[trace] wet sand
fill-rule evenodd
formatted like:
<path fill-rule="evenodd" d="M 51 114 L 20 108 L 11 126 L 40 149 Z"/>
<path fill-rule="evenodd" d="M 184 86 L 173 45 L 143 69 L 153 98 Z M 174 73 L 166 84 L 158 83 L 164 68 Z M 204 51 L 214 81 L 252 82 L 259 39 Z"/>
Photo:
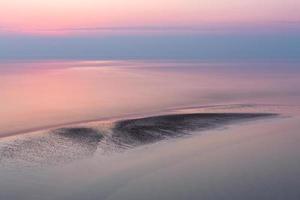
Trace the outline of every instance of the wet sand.
<path fill-rule="evenodd" d="M 234 126 L 224 130 L 220 130 L 210 131 L 206 134 L 198 137 L 177 141 L 172 144 L 165 144 L 165 146 L 158 146 L 142 153 L 137 153 L 132 157 L 126 158 L 143 157 L 142 161 L 136 160 L 134 167 L 130 167 L 119 174 L 115 176 L 115 190 L 111 190 L 103 199 L 196 199 L 203 199 L 207 200 L 224 199 L 232 200 L 239 199 L 281 199 L 296 200 L 300 198 L 299 186 L 300 168 L 299 144 L 300 139 L 299 130 L 299 117 L 294 119 L 270 120 Z M 89 189 L 79 194 L 83 194 L 92 197 L 89 199 L 96 199 L 97 189 L 101 191 L 101 187 L 97 187 L 96 184 Z M 119 176 L 123 177 L 127 181 L 122 180 L 123 184 L 117 182 L 122 179 Z"/>
<path fill-rule="evenodd" d="M 18 136 L 12 138 L 8 137 L 5 141 L 0 141 L 0 165 L 3 164 L 13 163 L 13 167 L 17 165 L 30 165 L 34 166 L 39 165 L 45 165 L 67 163 L 76 160 L 94 156 L 97 152 L 101 150 L 105 153 L 110 153 L 119 152 L 139 146 L 154 143 L 163 140 L 191 135 L 197 131 L 202 131 L 244 121 L 264 119 L 278 116 L 277 114 L 269 113 L 190 113 L 188 114 L 173 114 L 140 118 L 121 120 L 106 122 L 96 122 L 92 125 L 88 123 L 79 125 L 67 126 L 59 128 L 55 128 L 48 130 L 42 130 L 36 133 L 29 133 Z"/>
<path fill-rule="evenodd" d="M 38 165 L 20 165 L 21 161 L 14 168 L 12 163 L 6 168 L 2 161 L 0 177 L 0 199 L 96 199 L 204 199 L 284 199 L 295 200 L 300 198 L 299 185 L 300 166 L 299 145 L 300 138 L 299 131 L 299 116 L 265 117 L 255 120 L 244 120 L 238 123 L 232 123 L 203 130 L 194 129 L 193 134 L 182 137 L 177 137 L 145 145 L 141 145 L 124 151 L 105 154 L 98 148 L 94 149 L 93 156 L 84 155 L 69 163 Z M 59 136 L 66 137 L 68 141 L 83 141 L 88 143 L 89 139 L 80 137 L 89 130 L 73 129 L 79 133 L 74 135 L 65 130 L 59 130 L 65 132 L 58 132 Z M 76 148 L 85 148 L 81 145 L 70 147 L 72 151 L 76 152 Z M 59 151 L 67 150 L 60 147 Z M 139 122 L 134 124 L 139 127 Z M 16 161 L 20 161 L 20 156 Z"/>
<path fill-rule="evenodd" d="M 300 160 L 299 151 L 300 143 L 299 126 L 300 122 L 299 89 L 294 85 L 299 85 L 299 70 L 289 71 L 289 63 L 278 63 L 279 68 L 264 68 L 262 64 L 248 63 L 246 67 L 240 63 L 231 68 L 228 63 L 211 64 L 195 62 L 129 62 L 51 62 L 21 63 L 11 65 L 1 64 L 0 87 L 1 94 L 0 107 L 0 199 L 7 200 L 119 200 L 176 199 L 227 200 L 254 199 L 258 200 L 275 199 L 300 200 Z M 292 69 L 297 69 L 294 62 Z"/>

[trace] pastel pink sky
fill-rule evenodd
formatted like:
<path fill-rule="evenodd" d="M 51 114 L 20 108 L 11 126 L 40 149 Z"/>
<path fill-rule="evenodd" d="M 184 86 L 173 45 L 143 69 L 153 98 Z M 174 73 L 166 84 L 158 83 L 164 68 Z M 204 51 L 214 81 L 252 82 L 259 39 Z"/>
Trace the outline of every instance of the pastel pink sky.
<path fill-rule="evenodd" d="M 300 0 L 197 0 L 98 0 L 0 0 L 0 28 L 13 31 L 23 31 L 32 32 L 45 29 L 65 29 L 93 27 L 110 27 L 165 26 L 197 26 L 226 23 L 238 25 L 248 23 L 253 25 L 257 24 L 278 22 L 287 23 L 300 21 Z"/>

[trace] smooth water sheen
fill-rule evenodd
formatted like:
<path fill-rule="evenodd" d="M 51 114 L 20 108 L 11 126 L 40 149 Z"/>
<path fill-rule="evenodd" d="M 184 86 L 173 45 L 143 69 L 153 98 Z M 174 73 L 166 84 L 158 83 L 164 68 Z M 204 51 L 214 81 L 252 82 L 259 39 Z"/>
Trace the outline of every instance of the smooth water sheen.
<path fill-rule="evenodd" d="M 157 113 L 165 110 L 182 107 L 214 104 L 235 103 L 297 104 L 300 94 L 298 87 L 300 82 L 299 77 L 300 71 L 298 67 L 299 63 L 286 63 L 282 62 L 276 63 L 259 62 L 239 63 L 208 63 L 196 61 L 70 61 L 37 61 L 33 62 L 8 62 L 0 64 L 0 136 L 6 136 L 54 126 L 77 122 L 96 120 L 115 117 L 122 117 L 134 114 L 140 114 Z"/>
<path fill-rule="evenodd" d="M 193 199 L 214 200 L 223 199 L 227 200 L 254 199 L 262 200 L 273 199 L 299 200 L 300 170 L 299 142 L 300 84 L 300 76 L 299 63 L 293 62 L 234 62 L 166 61 L 34 61 L 30 62 L 6 62 L 0 64 L 0 200 L 83 200 L 120 200 L 162 199 L 171 200 Z"/>

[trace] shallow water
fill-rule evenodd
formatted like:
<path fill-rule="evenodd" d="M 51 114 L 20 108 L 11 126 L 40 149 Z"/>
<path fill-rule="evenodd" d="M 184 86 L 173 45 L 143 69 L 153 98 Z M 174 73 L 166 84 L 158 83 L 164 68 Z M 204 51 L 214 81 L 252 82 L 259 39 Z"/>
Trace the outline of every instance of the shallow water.
<path fill-rule="evenodd" d="M 73 199 L 197 199 L 254 199 L 265 199 L 278 197 L 293 200 L 299 199 L 300 195 L 298 188 L 300 183 L 298 177 L 300 173 L 299 168 L 300 160 L 299 153 L 299 115 L 291 114 L 300 107 L 293 107 L 293 112 L 288 112 L 285 107 L 279 109 L 276 105 L 276 110 L 286 111 L 283 115 L 276 117 L 260 117 L 236 123 L 228 123 L 220 125 L 218 121 L 214 121 L 218 126 L 207 129 L 196 129 L 191 133 L 189 122 L 185 124 L 189 134 L 179 137 L 165 139 L 158 142 L 127 149 L 120 149 L 117 142 L 117 148 L 112 151 L 105 152 L 107 147 L 112 147 L 110 143 L 102 143 L 101 137 L 91 140 L 89 135 L 81 134 L 86 131 L 91 134 L 90 130 L 76 129 L 80 134 L 69 135 L 69 130 L 65 129 L 50 134 L 40 131 L 35 133 L 6 138 L 1 141 L 1 151 L 2 158 L 0 164 L 0 199 L 50 199 L 60 200 Z M 5 157 L 2 150 L 7 151 L 7 146 L 12 152 L 11 157 Z M 104 127 L 99 121 L 87 125 Z M 263 108 L 254 106 L 250 110 L 257 112 Z M 142 123 L 154 123 L 143 117 Z M 152 133 L 159 133 L 161 129 L 155 130 L 150 126 Z M 159 116 L 153 120 L 157 123 L 162 122 Z M 139 118 L 136 125 L 140 128 Z M 207 120 L 199 123 L 205 125 Z M 237 106 L 234 110 L 241 111 Z M 274 107 L 265 109 L 271 111 Z M 223 114 L 217 114 L 223 119 Z M 171 130 L 177 132 L 171 125 Z M 146 131 L 150 129 L 141 129 Z"/>
<path fill-rule="evenodd" d="M 134 115 L 156 113 L 171 109 L 184 107 L 234 103 L 287 104 L 298 104 L 300 93 L 298 85 L 300 81 L 299 63 L 287 62 L 272 63 L 264 62 L 233 63 L 187 61 L 63 61 L 30 61 L 26 62 L 8 62 L 0 64 L 0 136 L 16 134 L 69 123 L 96 120 Z"/>
<path fill-rule="evenodd" d="M 0 199 L 10 200 L 27 199 L 51 200 L 82 199 L 217 199 L 283 199 L 296 200 L 300 199 L 299 186 L 300 165 L 299 148 L 299 118 L 300 108 L 298 104 L 300 95 L 298 63 L 208 63 L 196 61 L 181 62 L 175 61 L 76 61 L 55 62 L 9 62 L 0 64 L 0 137 Z"/>

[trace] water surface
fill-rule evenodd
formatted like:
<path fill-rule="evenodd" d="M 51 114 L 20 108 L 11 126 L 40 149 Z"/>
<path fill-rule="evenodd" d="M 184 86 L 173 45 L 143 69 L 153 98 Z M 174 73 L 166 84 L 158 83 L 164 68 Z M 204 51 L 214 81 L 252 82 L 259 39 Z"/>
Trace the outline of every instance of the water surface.
<path fill-rule="evenodd" d="M 300 71 L 298 62 L 231 62 L 173 61 L 48 61 L 6 62 L 0 64 L 0 136 L 2 136 L 70 123 L 95 120 L 116 117 L 122 117 L 134 114 L 140 114 L 155 113 L 170 109 L 188 106 L 194 106 L 214 104 L 240 103 L 287 104 L 298 104 L 300 93 L 298 88 Z"/>
<path fill-rule="evenodd" d="M 38 200 L 125 199 L 202 199 L 207 200 L 224 199 L 228 200 L 253 199 L 281 199 L 296 200 L 300 199 L 299 186 L 300 165 L 299 148 L 299 103 L 300 91 L 299 66 L 298 62 L 215 62 L 167 60 L 163 61 L 49 61 L 5 62 L 0 65 L 0 199 L 11 200 Z"/>

